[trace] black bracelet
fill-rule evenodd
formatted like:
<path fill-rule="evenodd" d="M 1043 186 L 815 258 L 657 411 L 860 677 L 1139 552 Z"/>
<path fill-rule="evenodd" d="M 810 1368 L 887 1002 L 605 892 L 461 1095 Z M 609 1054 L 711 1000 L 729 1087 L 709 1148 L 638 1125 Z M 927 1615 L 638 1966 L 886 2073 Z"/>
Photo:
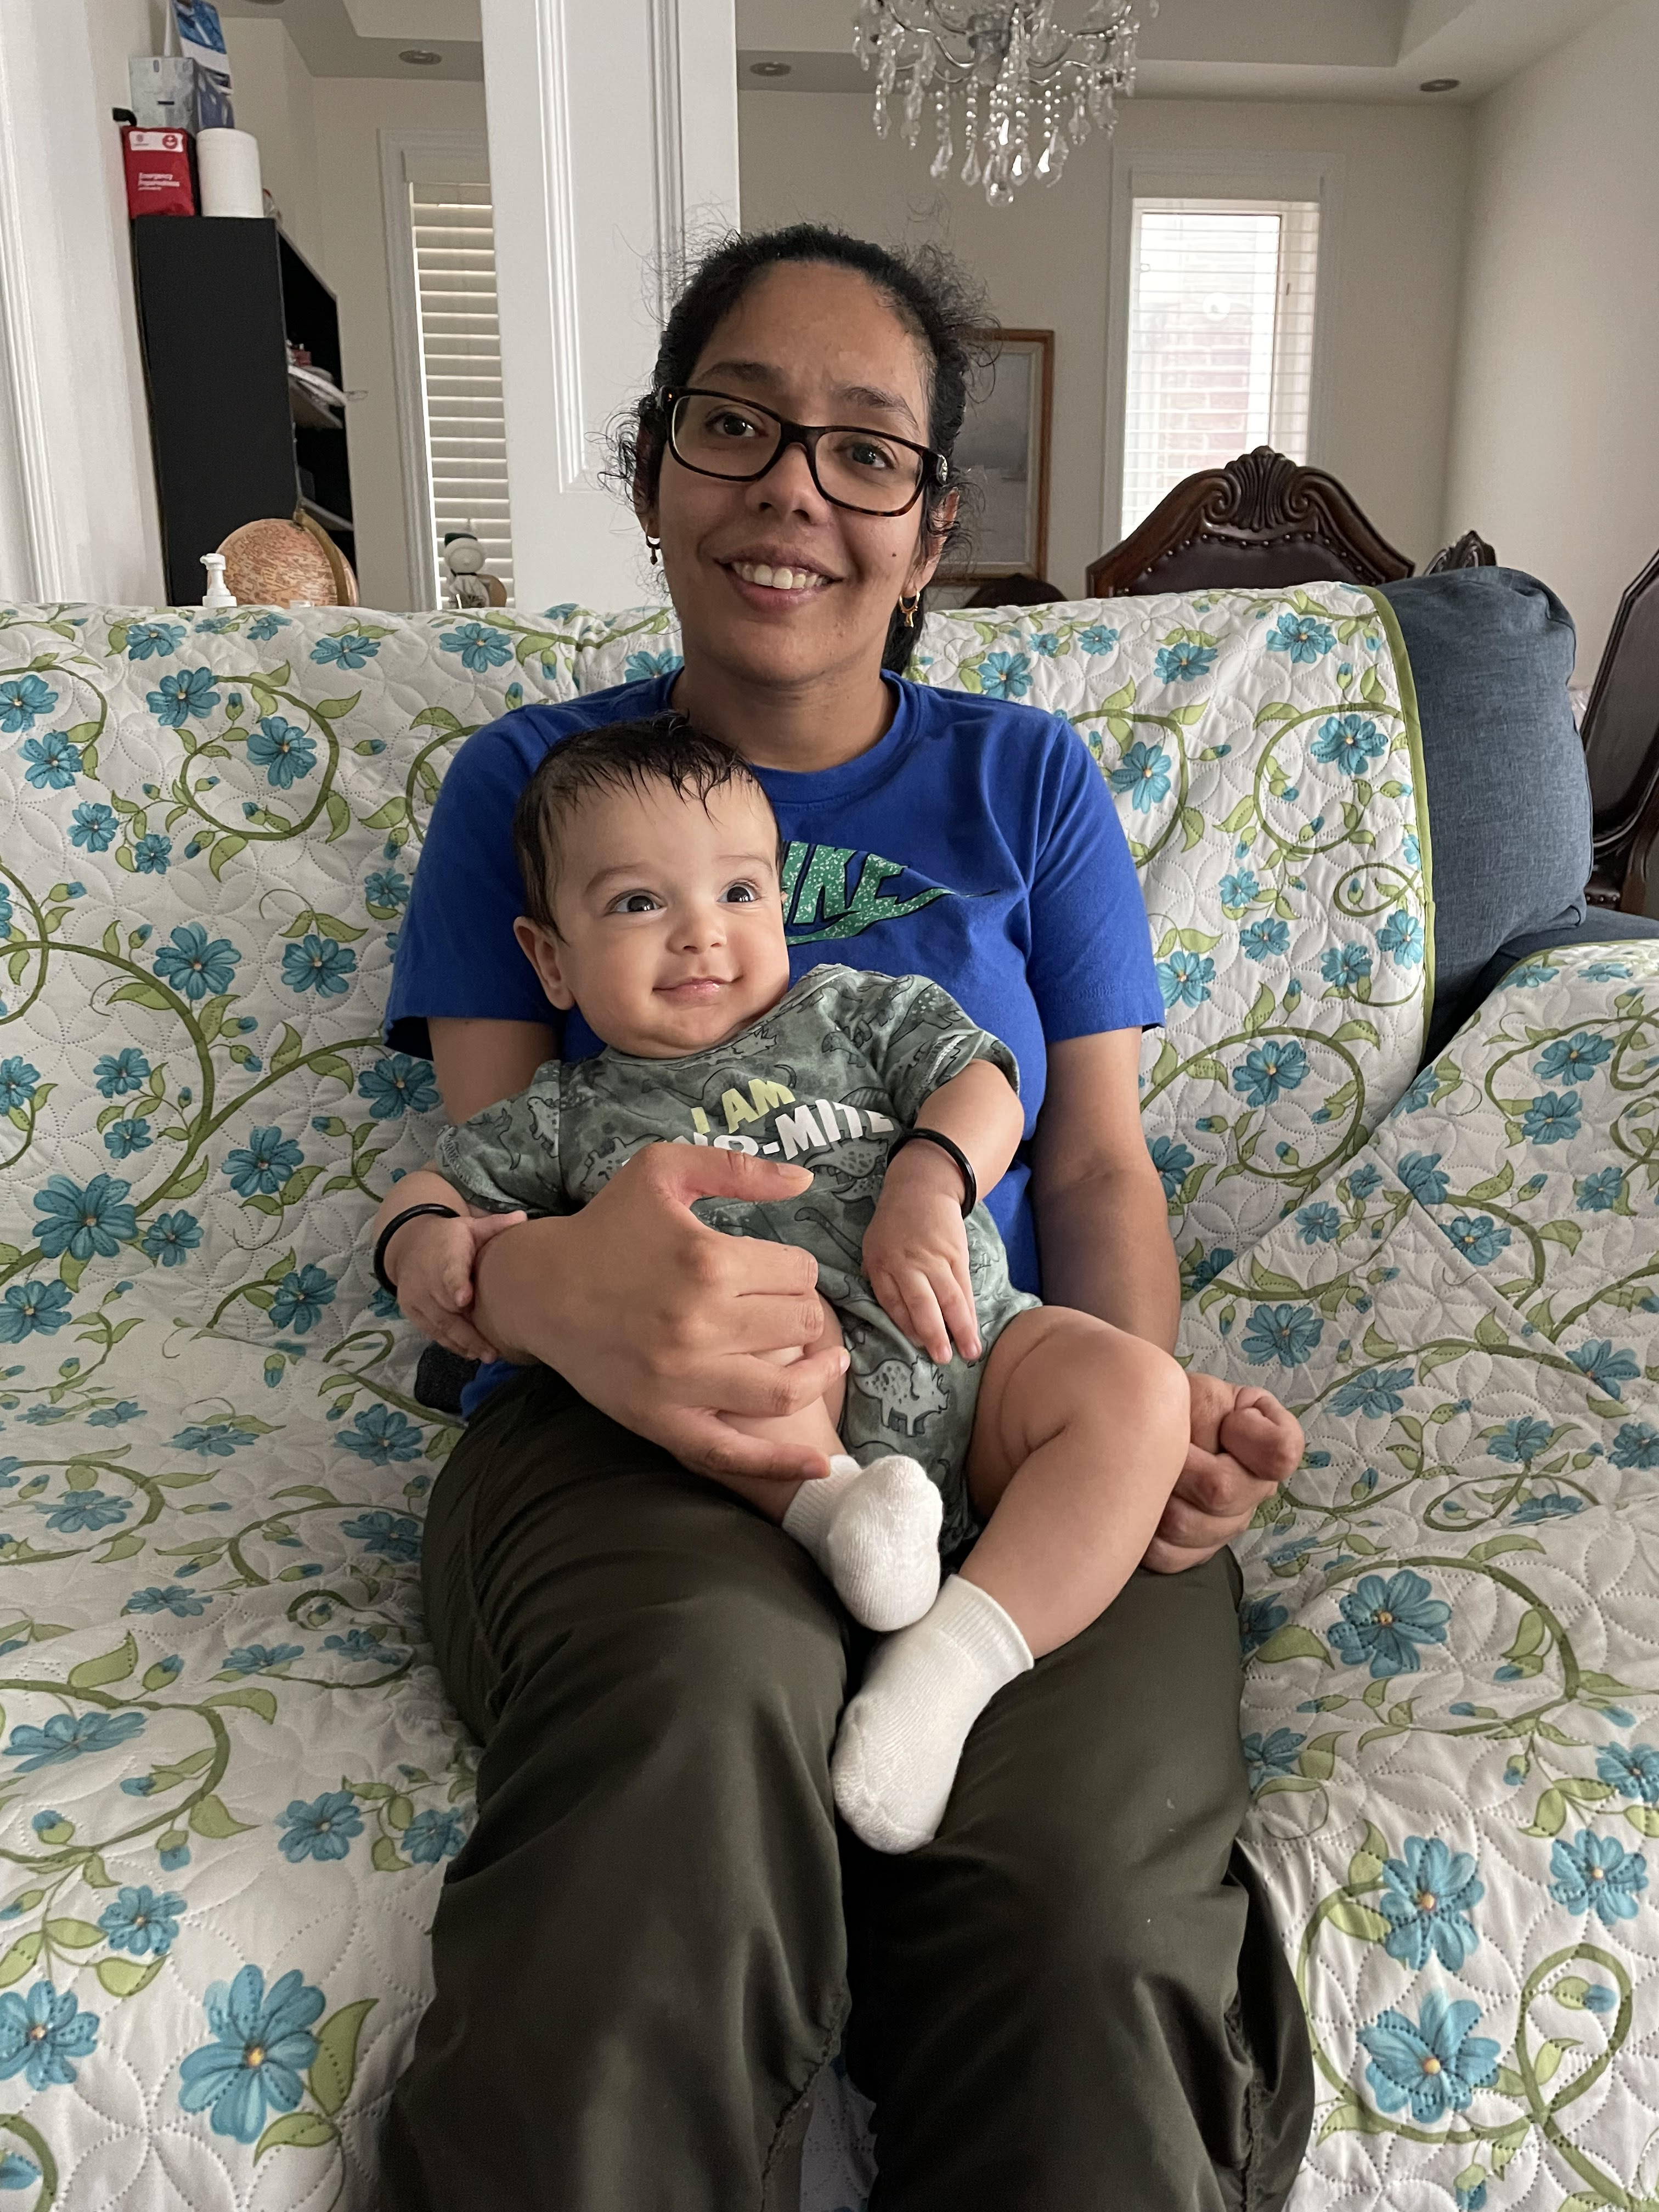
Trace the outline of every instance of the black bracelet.
<path fill-rule="evenodd" d="M 442 1216 L 453 1218 L 461 1218 L 458 1209 L 443 1204 L 429 1202 L 410 1206 L 395 1216 L 379 1236 L 373 1256 L 373 1272 L 380 1287 L 395 1299 L 397 1295 L 396 1285 L 389 1279 L 385 1268 L 385 1256 L 391 1240 L 401 1227 L 412 1219 L 423 1215 Z"/>
<path fill-rule="evenodd" d="M 971 1214 L 978 1200 L 978 1188 L 975 1170 L 967 1155 L 951 1139 L 938 1129 L 927 1127 L 915 1127 L 899 1134 L 888 1149 L 889 1164 L 903 1146 L 915 1140 L 929 1141 L 946 1152 L 958 1168 L 963 1181 L 964 1193 L 961 1209 L 964 1220 Z"/>

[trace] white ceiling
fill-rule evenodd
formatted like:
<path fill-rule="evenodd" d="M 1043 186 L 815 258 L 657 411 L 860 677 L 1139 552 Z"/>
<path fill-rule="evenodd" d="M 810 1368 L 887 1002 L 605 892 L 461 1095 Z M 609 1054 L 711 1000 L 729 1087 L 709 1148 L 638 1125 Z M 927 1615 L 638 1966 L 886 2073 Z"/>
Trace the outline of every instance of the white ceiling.
<path fill-rule="evenodd" d="M 1478 99 L 1624 0 L 1162 0 L 1155 17 L 1144 7 L 1136 89 L 1142 96 L 1345 100 L 1419 100 L 1423 80 L 1449 76 L 1461 80 L 1457 92 L 1437 96 L 1464 103 Z M 849 52 L 853 0 L 737 0 L 740 86 L 744 89 L 870 91 L 870 80 Z M 750 64 L 765 59 L 787 62 L 788 76 L 756 77 Z M 1060 0 L 1058 15 L 1077 20 L 1071 0 Z"/>
<path fill-rule="evenodd" d="M 1453 76 L 1460 88 L 1441 99 L 1475 100 L 1623 0 L 1161 0 L 1155 17 L 1144 4 L 1137 89 L 1142 96 L 1333 100 L 1420 100 L 1423 80 Z M 483 76 L 479 0 L 219 0 L 225 15 L 283 22 L 313 76 L 477 79 Z M 855 0 L 736 0 L 740 88 L 869 94 L 870 82 L 850 51 Z M 403 63 L 400 50 L 413 46 L 440 52 L 441 62 L 429 67 Z M 755 76 L 755 61 L 787 62 L 787 76 Z M 1058 14 L 1076 21 L 1083 0 L 1059 0 Z M 606 0 L 576 0 L 583 7 L 606 5 Z"/>
<path fill-rule="evenodd" d="M 276 4 L 261 4 L 261 0 L 217 0 L 222 16 L 282 22 L 313 76 L 481 80 L 483 74 L 478 0 L 276 0 Z M 413 46 L 441 53 L 438 64 L 410 64 L 400 60 L 401 51 Z M 600 4 L 600 0 L 583 0 L 583 4 Z"/>

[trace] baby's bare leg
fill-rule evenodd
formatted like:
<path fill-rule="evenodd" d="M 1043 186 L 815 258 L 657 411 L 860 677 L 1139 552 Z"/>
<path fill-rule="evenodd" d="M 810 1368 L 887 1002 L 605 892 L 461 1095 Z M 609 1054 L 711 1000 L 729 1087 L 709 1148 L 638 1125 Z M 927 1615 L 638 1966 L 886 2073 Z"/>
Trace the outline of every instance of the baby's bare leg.
<path fill-rule="evenodd" d="M 830 1461 L 842 1454 L 839 1425 L 845 1397 L 845 1376 L 837 1378 L 827 1395 L 793 1413 L 777 1416 L 730 1416 L 730 1425 L 744 1435 L 810 1446 L 823 1453 L 827 1475 Z M 735 1492 L 775 1522 L 781 1523 L 803 1484 L 797 1480 L 777 1480 L 717 1473 L 711 1478 Z M 843 1343 L 838 1317 L 827 1300 L 820 1299 L 824 1329 L 814 1350 L 830 1350 Z M 761 1356 L 783 1367 L 797 1363 L 804 1355 L 804 1347 L 792 1347 Z"/>
<path fill-rule="evenodd" d="M 1015 1621 L 1036 1658 L 1072 1639 L 1105 1610 L 1143 1559 L 1182 1468 L 1189 1437 L 1189 1395 L 1184 1372 L 1159 1348 L 1092 1316 L 1064 1309 L 1043 1308 L 1020 1314 L 1000 1334 L 988 1358 L 967 1464 L 970 1496 L 987 1527 L 963 1569 L 963 1577 L 990 1594 Z"/>
<path fill-rule="evenodd" d="M 958 1575 L 947 1581 L 929 1613 L 882 1644 L 843 1719 L 832 1765 L 836 1800 L 844 1819 L 874 1849 L 908 1852 L 937 1834 L 968 1732 L 996 1692 L 1097 1618 L 1124 1585 L 1149 1545 L 1187 1454 L 1189 1393 L 1177 1363 L 1154 1346 L 1081 1313 L 1046 1308 L 1023 1313 L 1004 1330 L 988 1356 L 968 1458 L 969 1490 L 987 1528 Z"/>

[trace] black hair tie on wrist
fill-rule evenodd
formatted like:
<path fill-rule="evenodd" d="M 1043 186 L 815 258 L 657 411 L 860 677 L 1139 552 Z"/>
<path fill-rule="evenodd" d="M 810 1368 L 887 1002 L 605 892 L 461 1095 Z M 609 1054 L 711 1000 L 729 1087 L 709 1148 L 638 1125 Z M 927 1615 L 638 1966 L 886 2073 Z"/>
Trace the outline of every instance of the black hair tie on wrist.
<path fill-rule="evenodd" d="M 398 1230 L 410 1220 L 423 1215 L 441 1216 L 454 1218 L 460 1218 L 459 1209 L 440 1203 L 428 1202 L 412 1206 L 398 1213 L 380 1234 L 373 1255 L 373 1272 L 380 1287 L 395 1300 L 397 1294 L 396 1285 L 389 1278 L 385 1268 L 385 1257 L 389 1243 Z"/>
<path fill-rule="evenodd" d="M 964 1193 L 961 1209 L 964 1220 L 970 1215 L 978 1201 L 977 1181 L 973 1166 L 965 1152 L 948 1136 L 939 1130 L 927 1127 L 916 1127 L 900 1133 L 890 1146 L 888 1153 L 889 1164 L 905 1145 L 919 1140 L 930 1142 L 947 1153 L 958 1168 L 963 1181 Z"/>

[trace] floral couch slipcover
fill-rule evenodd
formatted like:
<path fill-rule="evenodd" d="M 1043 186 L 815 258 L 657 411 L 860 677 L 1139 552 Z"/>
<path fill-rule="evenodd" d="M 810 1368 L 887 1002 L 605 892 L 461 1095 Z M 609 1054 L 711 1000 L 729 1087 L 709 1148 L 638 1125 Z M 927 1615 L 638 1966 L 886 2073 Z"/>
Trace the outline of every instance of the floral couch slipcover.
<path fill-rule="evenodd" d="M 438 1104 L 429 1067 L 379 1044 L 380 1012 L 423 824 L 454 747 L 506 706 L 656 672 L 676 650 L 666 613 L 435 616 L 0 607 L 0 2191 L 27 2208 L 373 2206 L 375 2130 L 428 1992 L 426 1927 L 470 1818 L 473 1749 L 446 1705 L 421 1636 L 416 1578 L 422 1502 L 454 1433 L 411 1397 L 415 1345 L 367 1271 L 361 1232 L 387 1182 L 427 1156 Z M 1140 865 L 1170 1024 L 1146 1044 L 1143 1103 L 1188 1293 L 1182 1352 L 1280 1389 L 1309 1430 L 1305 1465 L 1243 1542 L 1252 1829 L 1305 1995 L 1322 2077 L 1317 2136 L 1297 2205 L 1628 2207 L 1655 2197 L 1659 1974 L 1644 1845 L 1659 1830 L 1659 1486 L 1654 1156 L 1659 1139 L 1659 953 L 1642 945 L 1529 958 L 1419 1076 L 1433 957 L 1427 833 L 1413 690 L 1390 611 L 1368 592 L 1325 583 L 1295 592 L 1186 596 L 934 618 L 921 641 L 926 678 L 1064 710 L 1107 775 Z M 861 2205 L 870 2169 L 852 2092 L 830 2080 L 809 2144 L 806 2212 Z M 830 932 L 854 895 L 818 872 L 811 925 Z"/>

